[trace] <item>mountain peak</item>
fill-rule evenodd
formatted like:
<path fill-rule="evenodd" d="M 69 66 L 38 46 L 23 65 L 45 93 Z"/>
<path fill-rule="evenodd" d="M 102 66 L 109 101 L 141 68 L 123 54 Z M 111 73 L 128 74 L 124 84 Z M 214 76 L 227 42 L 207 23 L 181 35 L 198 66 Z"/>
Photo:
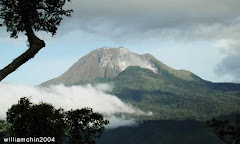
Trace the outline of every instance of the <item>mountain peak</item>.
<path fill-rule="evenodd" d="M 121 47 L 118 48 L 119 51 L 122 51 L 126 52 L 130 51 L 126 48 L 121 46 Z"/>
<path fill-rule="evenodd" d="M 159 74 L 159 71 L 163 71 L 163 70 L 167 71 L 179 77 L 180 73 L 176 70 L 172 69 L 156 59 L 150 54 L 139 55 L 130 51 L 124 47 L 115 48 L 109 47 L 104 47 L 95 50 L 91 52 L 83 57 L 71 67 L 70 66 L 69 70 L 62 75 L 54 79 L 44 83 L 43 85 L 47 85 L 58 84 L 62 83 L 67 85 L 78 84 L 76 83 L 87 82 L 92 81 L 98 79 L 107 79 L 105 80 L 111 79 L 117 76 L 120 72 L 124 71 L 127 67 L 132 66 L 138 66 L 142 68 L 152 70 L 155 74 Z M 187 79 L 191 76 L 186 75 Z"/>
<path fill-rule="evenodd" d="M 95 49 L 98 50 L 109 50 L 113 49 L 118 50 L 122 50 L 129 51 L 128 48 L 121 46 L 117 48 L 112 47 L 108 47 L 106 46 L 101 48 Z"/>
<path fill-rule="evenodd" d="M 99 48 L 93 51 L 94 52 L 108 52 L 112 53 L 112 52 L 127 53 L 133 53 L 131 52 L 127 49 L 127 48 L 122 46 L 117 48 L 109 47 L 105 47 L 107 46 L 100 48 Z"/>

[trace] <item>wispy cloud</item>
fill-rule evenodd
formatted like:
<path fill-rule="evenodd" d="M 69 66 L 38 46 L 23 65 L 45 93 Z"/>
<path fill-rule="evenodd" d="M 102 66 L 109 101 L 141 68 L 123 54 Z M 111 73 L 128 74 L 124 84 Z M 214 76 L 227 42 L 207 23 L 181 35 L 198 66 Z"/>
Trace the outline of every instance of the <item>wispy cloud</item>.
<path fill-rule="evenodd" d="M 171 37 L 180 32 L 180 37 L 176 37 L 176 39 L 186 37 L 187 39 L 199 36 L 215 37 L 221 35 L 230 29 L 234 29 L 239 21 L 239 17 L 240 9 L 236 6 L 240 5 L 240 1 L 231 0 L 227 1 L 221 0 L 194 0 L 196 1 L 188 0 L 171 0 L 167 1 L 163 0 L 151 0 L 147 1 L 141 0 L 134 0 L 128 1 L 124 0 L 120 1 L 102 0 L 103 1 L 93 0 L 88 1 L 73 1 L 73 3 L 68 4 L 67 7 L 73 8 L 75 12 L 71 18 L 64 21 L 61 30 L 68 32 L 74 30 L 79 30 L 115 39 L 136 39 L 136 37 L 141 37 L 144 39 L 151 37 L 161 36 L 161 38 Z M 232 30 L 233 34 L 229 33 L 232 36 L 237 32 Z"/>
<path fill-rule="evenodd" d="M 1 119 L 5 118 L 7 110 L 14 104 L 16 104 L 21 97 L 30 97 L 32 102 L 37 103 L 41 102 L 45 102 L 53 104 L 56 108 L 62 108 L 65 110 L 76 109 L 86 107 L 91 107 L 96 112 L 101 113 L 113 120 L 113 127 L 132 124 L 135 122 L 130 122 L 129 120 L 125 120 L 121 118 L 119 119 L 113 116 L 116 114 L 122 113 L 133 114 L 144 114 L 144 113 L 130 105 L 123 102 L 118 98 L 116 96 L 105 93 L 107 91 L 111 90 L 111 86 L 106 84 L 102 85 L 98 85 L 95 87 L 90 85 L 82 86 L 78 86 L 66 87 L 63 85 L 50 86 L 49 88 L 42 87 L 21 85 L 9 84 L 0 83 L 0 93 L 1 97 L 0 106 L 0 117 Z"/>
<path fill-rule="evenodd" d="M 114 116 L 113 116 L 109 119 L 110 123 L 110 124 L 105 127 L 108 129 L 112 129 L 124 126 L 137 126 L 138 124 L 134 119 L 130 119 L 118 118 Z"/>
<path fill-rule="evenodd" d="M 224 39 L 216 42 L 215 47 L 215 48 L 219 50 L 219 52 L 223 54 L 224 56 L 223 58 L 215 68 L 215 71 L 217 75 L 221 77 L 225 77 L 233 82 L 235 82 L 239 83 L 240 81 L 240 67 L 239 63 L 240 59 L 240 41 L 236 39 Z"/>

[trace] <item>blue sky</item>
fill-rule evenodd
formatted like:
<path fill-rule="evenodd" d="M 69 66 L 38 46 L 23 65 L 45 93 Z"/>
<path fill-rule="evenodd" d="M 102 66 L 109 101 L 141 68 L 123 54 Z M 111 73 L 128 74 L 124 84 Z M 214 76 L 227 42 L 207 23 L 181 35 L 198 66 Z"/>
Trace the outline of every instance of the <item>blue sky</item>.
<path fill-rule="evenodd" d="M 40 32 L 36 34 L 46 42 L 46 47 L 39 52 L 34 59 L 30 60 L 16 71 L 7 77 L 3 82 L 36 85 L 58 76 L 64 72 L 74 63 L 84 55 L 95 49 L 107 46 L 110 47 L 118 47 L 123 46 L 127 48 L 131 51 L 140 54 L 149 53 L 153 55 L 162 62 L 176 69 L 183 69 L 191 71 L 204 79 L 216 82 L 240 82 L 240 68 L 237 61 L 240 60 L 240 41 L 238 40 L 240 36 L 240 20 L 238 15 L 240 11 L 236 5 L 239 6 L 240 2 L 232 0 L 226 1 L 212 0 L 210 3 L 206 0 L 198 0 L 194 3 L 189 0 L 185 0 L 166 2 L 162 0 L 151 0 L 147 2 L 142 0 L 132 0 L 131 2 L 123 0 L 115 3 L 109 0 L 105 0 L 100 2 L 96 0 L 89 1 L 76 1 L 66 6 L 75 10 L 73 16 L 64 20 L 59 28 L 57 35 L 53 37 L 47 34 Z M 27 49 L 25 35 L 20 35 L 19 39 L 10 39 L 4 28 L 0 28 L 0 68 L 2 68 Z M 165 3 L 165 7 L 161 6 Z"/>

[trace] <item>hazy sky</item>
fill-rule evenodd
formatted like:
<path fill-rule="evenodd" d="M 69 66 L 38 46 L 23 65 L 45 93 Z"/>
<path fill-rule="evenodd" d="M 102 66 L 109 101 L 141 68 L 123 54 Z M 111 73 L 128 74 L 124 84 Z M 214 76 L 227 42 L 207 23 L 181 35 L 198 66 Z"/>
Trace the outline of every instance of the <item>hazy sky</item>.
<path fill-rule="evenodd" d="M 118 47 L 123 46 L 127 48 L 131 51 L 139 54 L 150 53 L 166 64 L 176 69 L 185 69 L 191 71 L 204 79 L 216 82 L 240 82 L 240 16 L 240 0 L 154 0 L 123 0 L 119 1 L 109 0 L 71 0 L 74 1 L 65 7 L 71 8 L 75 11 L 71 18 L 64 19 L 58 31 L 57 35 L 52 38 L 50 35 L 41 32 L 37 35 L 46 42 L 46 47 L 39 52 L 36 57 L 28 62 L 13 73 L 4 80 L 5 82 L 35 85 L 58 76 L 64 72 L 75 62 L 84 55 L 95 49 L 106 46 L 111 47 Z M 0 27 L 0 68 L 2 68 L 27 49 L 24 34 L 18 39 L 10 39 L 4 27 Z"/>

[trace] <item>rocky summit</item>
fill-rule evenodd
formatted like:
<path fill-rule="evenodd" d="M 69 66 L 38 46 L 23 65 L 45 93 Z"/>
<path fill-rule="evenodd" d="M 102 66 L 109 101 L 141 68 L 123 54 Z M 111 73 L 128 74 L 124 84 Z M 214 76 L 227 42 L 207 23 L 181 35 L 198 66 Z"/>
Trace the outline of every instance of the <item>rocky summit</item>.
<path fill-rule="evenodd" d="M 112 79 L 117 76 L 120 72 L 124 71 L 127 67 L 132 66 L 138 66 L 142 68 L 148 69 L 152 71 L 157 74 L 159 74 L 159 71 L 156 65 L 153 61 L 157 61 L 153 56 L 149 54 L 145 54 L 141 55 L 131 52 L 126 48 L 122 47 L 116 48 L 105 47 L 93 51 L 88 54 L 80 59 L 74 64 L 62 75 L 56 78 L 46 82 L 41 85 L 45 85 L 44 86 L 60 84 L 61 83 L 67 85 L 72 85 L 77 84 L 83 82 L 87 82 L 96 80 L 101 79 Z M 167 66 L 159 61 L 161 64 L 162 69 L 164 69 L 180 77 L 187 79 L 193 79 L 189 76 L 193 74 L 186 71 L 178 71 L 171 68 Z"/>

